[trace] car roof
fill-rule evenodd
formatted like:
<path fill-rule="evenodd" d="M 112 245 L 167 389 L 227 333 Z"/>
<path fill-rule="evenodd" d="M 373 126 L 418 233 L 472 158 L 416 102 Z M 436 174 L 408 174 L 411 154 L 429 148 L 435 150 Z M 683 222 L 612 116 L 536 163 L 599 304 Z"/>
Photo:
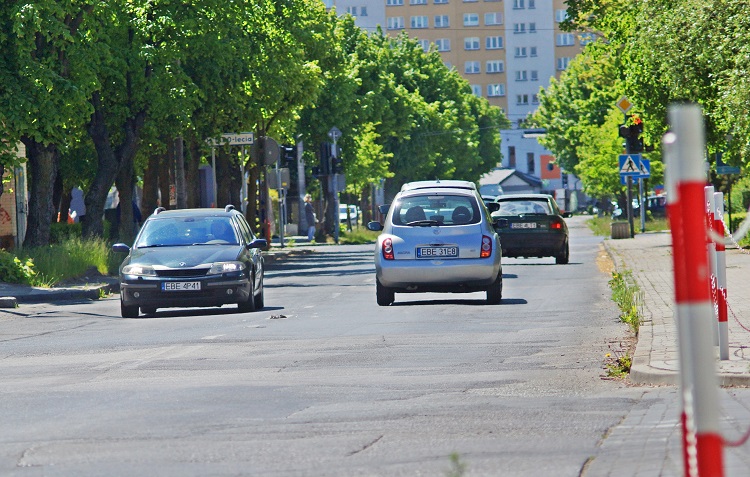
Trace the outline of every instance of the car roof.
<path fill-rule="evenodd" d="M 554 198 L 548 194 L 539 194 L 529 193 L 527 194 L 507 194 L 499 196 L 495 199 L 498 202 L 508 200 L 530 200 L 528 199 L 537 200 L 546 200 Z"/>
<path fill-rule="evenodd" d="M 422 189 L 431 189 L 435 188 L 444 189 L 448 188 L 451 189 L 462 189 L 474 191 L 476 190 L 476 186 L 473 182 L 457 180 L 442 180 L 444 181 L 439 180 L 421 181 L 410 182 L 402 185 L 401 192 Z"/>
<path fill-rule="evenodd" d="M 151 217 L 156 218 L 168 218 L 191 217 L 230 217 L 240 213 L 233 208 L 228 207 L 223 209 L 213 208 L 194 208 L 170 210 L 161 210 L 157 209 Z"/>

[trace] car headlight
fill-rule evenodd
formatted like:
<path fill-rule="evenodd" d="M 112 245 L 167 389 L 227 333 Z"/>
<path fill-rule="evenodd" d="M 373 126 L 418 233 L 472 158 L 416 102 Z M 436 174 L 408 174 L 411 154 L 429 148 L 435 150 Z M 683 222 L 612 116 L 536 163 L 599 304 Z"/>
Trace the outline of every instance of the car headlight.
<path fill-rule="evenodd" d="M 126 265 L 122 270 L 122 274 L 141 276 L 156 276 L 156 273 L 153 267 L 149 266 L 137 265 Z"/>
<path fill-rule="evenodd" d="M 241 262 L 232 261 L 234 262 L 219 262 L 213 263 L 208 273 L 211 274 L 219 274 L 235 272 L 241 271 L 245 269 L 245 264 Z"/>

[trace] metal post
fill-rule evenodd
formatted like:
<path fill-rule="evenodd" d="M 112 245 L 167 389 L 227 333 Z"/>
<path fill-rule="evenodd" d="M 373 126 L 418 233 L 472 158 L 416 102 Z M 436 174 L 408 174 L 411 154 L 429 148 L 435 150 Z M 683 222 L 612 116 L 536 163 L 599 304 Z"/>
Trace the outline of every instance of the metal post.
<path fill-rule="evenodd" d="M 706 227 L 707 231 L 712 231 L 714 228 L 715 217 L 714 216 L 714 186 L 704 186 L 704 192 L 705 196 L 704 203 L 704 207 Z M 711 290 L 713 290 L 717 282 L 717 268 L 716 245 L 707 233 L 706 238 L 706 243 L 710 272 L 710 280 Z M 719 346 L 719 339 L 718 326 L 713 326 L 713 342 L 714 346 Z M 716 310 L 717 302 L 713 301 L 714 310 Z M 714 323 L 718 323 L 718 316 L 714 316 L 715 320 Z"/>
<path fill-rule="evenodd" d="M 279 158 L 276 162 L 276 175 L 278 196 L 279 206 L 279 220 L 278 218 L 279 229 L 280 247 L 284 249 L 284 232 L 285 218 L 283 202 L 284 198 L 283 196 L 284 194 L 282 185 L 281 174 L 281 167 L 280 163 L 281 159 Z"/>
<path fill-rule="evenodd" d="M 706 238 L 705 213 L 703 209 L 705 180 L 703 154 L 705 142 L 702 116 L 700 107 L 694 104 L 669 105 L 668 118 L 676 139 L 673 153 L 669 154 L 668 168 L 673 176 L 674 191 L 676 198 L 680 217 L 676 222 L 679 230 L 672 229 L 673 237 L 673 258 L 675 265 L 675 295 L 680 354 L 685 418 L 685 428 L 689 431 L 694 430 L 695 441 L 684 439 L 687 449 L 686 475 L 705 477 L 723 477 L 722 439 L 719 431 L 718 390 L 711 329 L 714 324 L 710 292 L 708 255 L 706 251 Z"/>
<path fill-rule="evenodd" d="M 717 310 L 718 326 L 718 339 L 720 360 L 729 360 L 728 337 L 728 318 L 726 264 L 726 259 L 725 246 L 723 242 L 715 242 L 716 253 Z M 724 212 L 723 197 L 723 192 L 716 192 L 714 195 L 714 229 L 720 237 L 725 237 L 723 219 Z"/>
<path fill-rule="evenodd" d="M 644 195 L 644 189 L 643 178 L 639 177 L 638 181 L 639 191 L 640 214 L 641 228 L 641 232 L 645 234 L 646 228 L 646 203 Z"/>
<path fill-rule="evenodd" d="M 631 176 L 628 176 L 626 180 L 627 184 L 627 214 L 629 226 L 629 237 L 633 238 L 635 234 L 633 213 L 632 202 L 632 185 L 633 181 Z"/>

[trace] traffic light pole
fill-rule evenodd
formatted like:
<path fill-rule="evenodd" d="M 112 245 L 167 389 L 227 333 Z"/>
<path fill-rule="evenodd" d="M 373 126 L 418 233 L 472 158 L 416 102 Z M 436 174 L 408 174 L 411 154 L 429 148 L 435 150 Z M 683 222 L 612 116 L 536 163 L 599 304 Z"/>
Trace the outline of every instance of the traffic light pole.
<path fill-rule="evenodd" d="M 633 238 L 635 234 L 633 214 L 632 201 L 632 177 L 628 176 L 626 179 L 627 189 L 627 215 L 629 226 L 630 234 L 630 238 Z M 629 138 L 626 138 L 625 144 L 626 148 L 626 153 L 631 154 L 631 146 Z M 628 115 L 624 113 L 624 123 L 627 123 Z"/>

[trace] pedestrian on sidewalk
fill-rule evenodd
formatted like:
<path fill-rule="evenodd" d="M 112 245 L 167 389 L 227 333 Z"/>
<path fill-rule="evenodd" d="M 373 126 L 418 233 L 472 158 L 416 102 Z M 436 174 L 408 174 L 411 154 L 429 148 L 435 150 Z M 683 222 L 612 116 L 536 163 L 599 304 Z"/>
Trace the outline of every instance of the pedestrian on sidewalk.
<path fill-rule="evenodd" d="M 304 199 L 305 218 L 307 225 L 307 230 L 308 240 L 311 241 L 313 240 L 316 228 L 316 219 L 312 204 L 312 198 L 310 194 L 305 194 Z"/>

